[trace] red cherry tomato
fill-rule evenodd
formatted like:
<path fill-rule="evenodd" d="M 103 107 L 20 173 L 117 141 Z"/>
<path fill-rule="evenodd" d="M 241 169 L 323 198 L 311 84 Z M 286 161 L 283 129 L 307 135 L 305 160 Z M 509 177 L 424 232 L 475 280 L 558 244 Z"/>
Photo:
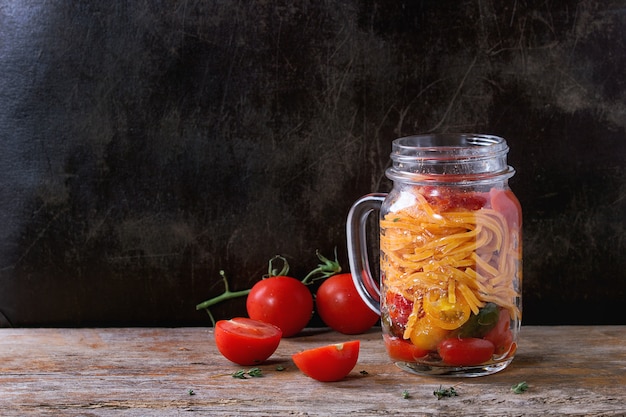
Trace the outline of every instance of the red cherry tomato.
<path fill-rule="evenodd" d="M 494 353 L 494 344 L 487 340 L 476 338 L 450 338 L 442 341 L 438 346 L 438 352 L 444 362 L 450 365 L 463 366 L 469 366 L 478 365 L 483 363 L 489 361 Z"/>
<path fill-rule="evenodd" d="M 344 273 L 331 276 L 324 281 L 317 290 L 316 297 L 316 301 L 317 311 L 323 322 L 334 330 L 344 334 L 360 334 L 370 329 L 378 320 L 379 316 L 368 307 L 360 296 L 354 284 L 350 273 Z"/>
<path fill-rule="evenodd" d="M 344 378 L 350 373 L 357 363 L 360 345 L 360 341 L 355 340 L 347 342 L 324 346 L 299 352 L 293 355 L 292 358 L 295 364 L 305 375 L 322 382 L 329 382 L 338 381 Z"/>
<path fill-rule="evenodd" d="M 253 365 L 258 364 L 266 360 L 274 353 L 278 346 L 281 339 L 282 332 L 277 326 L 247 318 L 240 317 L 229 320 L 221 320 L 216 323 L 214 331 L 214 336 L 217 348 L 224 357 L 240 365 Z"/>
<path fill-rule="evenodd" d="M 385 334 L 383 337 L 386 349 L 390 358 L 393 360 L 412 362 L 427 355 L 429 351 L 418 347 L 414 345 L 410 342 L 399 337 L 390 336 Z"/>
<path fill-rule="evenodd" d="M 294 278 L 285 276 L 276 276 L 261 280 L 254 285 L 247 297 L 246 308 L 250 318 L 273 324 L 281 329 L 284 337 L 290 337 L 300 332 L 308 323 L 311 318 L 313 310 L 313 299 L 310 291 L 302 282 Z"/>
<path fill-rule="evenodd" d="M 513 335 L 510 328 L 510 315 L 509 311 L 505 309 L 501 309 L 499 315 L 499 319 L 495 327 L 488 332 L 484 337 L 484 339 L 489 340 L 495 347 L 495 354 L 499 356 L 509 352 L 513 343 Z"/>

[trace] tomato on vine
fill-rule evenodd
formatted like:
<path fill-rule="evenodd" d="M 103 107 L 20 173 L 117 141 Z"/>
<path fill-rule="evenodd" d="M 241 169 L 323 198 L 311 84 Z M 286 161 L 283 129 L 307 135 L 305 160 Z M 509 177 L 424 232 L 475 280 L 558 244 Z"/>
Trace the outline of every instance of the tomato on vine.
<path fill-rule="evenodd" d="M 316 301 L 317 311 L 323 322 L 334 330 L 344 334 L 360 334 L 365 332 L 371 328 L 378 320 L 379 316 L 367 306 L 359 294 L 354 284 L 350 273 L 345 273 L 332 276 L 326 279 L 319 287 L 316 293 Z"/>
<path fill-rule="evenodd" d="M 325 278 L 340 272 L 341 268 L 335 257 L 334 261 L 327 259 L 317 251 L 317 256 L 322 263 L 314 269 L 301 281 L 288 275 L 289 271 L 289 264 L 285 258 L 277 255 L 269 261 L 269 267 L 268 274 L 250 289 L 241 291 L 230 291 L 224 272 L 220 271 L 224 284 L 225 289 L 223 294 L 201 303 L 196 306 L 196 310 L 205 309 L 215 326 L 215 321 L 209 309 L 213 305 L 226 300 L 247 295 L 246 308 L 249 318 L 272 324 L 280 328 L 284 337 L 290 337 L 300 332 L 309 322 L 313 313 L 313 297 L 308 287 L 314 281 Z M 283 267 L 279 272 L 272 264 L 277 260 L 283 261 Z"/>
<path fill-rule="evenodd" d="M 284 275 L 278 275 L 261 280 L 254 285 L 248 295 L 246 303 L 247 312 L 250 318 L 273 324 L 281 329 L 284 337 L 290 337 L 300 332 L 310 321 L 313 311 L 313 300 L 311 292 L 300 280 Z"/>

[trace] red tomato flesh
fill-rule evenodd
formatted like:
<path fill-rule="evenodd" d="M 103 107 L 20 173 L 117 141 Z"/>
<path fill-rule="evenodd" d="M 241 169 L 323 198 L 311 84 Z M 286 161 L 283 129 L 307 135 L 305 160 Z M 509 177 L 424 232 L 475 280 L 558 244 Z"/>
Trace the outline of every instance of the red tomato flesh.
<path fill-rule="evenodd" d="M 426 356 L 429 352 L 428 350 L 422 349 L 414 345 L 410 342 L 399 337 L 392 336 L 384 334 L 383 337 L 386 349 L 390 358 L 397 361 L 414 362 L 418 359 Z"/>
<path fill-rule="evenodd" d="M 221 354 L 229 360 L 240 365 L 255 365 L 261 363 L 266 360 L 274 353 L 278 346 L 283 332 L 277 327 L 271 324 L 247 318 L 239 317 L 228 320 L 221 320 L 216 323 L 214 331 L 214 336 L 216 345 Z"/>
<path fill-rule="evenodd" d="M 450 338 L 442 341 L 438 346 L 438 352 L 444 362 L 450 365 L 461 366 L 468 366 L 479 365 L 488 361 L 491 359 L 495 349 L 494 344 L 487 340 L 476 338 Z"/>
<path fill-rule="evenodd" d="M 247 297 L 246 306 L 249 317 L 253 319 L 273 324 L 281 329 L 284 337 L 290 337 L 300 332 L 310 321 L 313 311 L 313 299 L 310 291 L 302 282 L 294 278 L 285 276 L 276 276 L 261 280 L 254 285 Z"/>
<path fill-rule="evenodd" d="M 404 330 L 414 306 L 414 302 L 407 299 L 399 294 L 391 292 L 387 292 L 386 299 L 386 305 L 389 318 L 391 322 L 394 326 L 399 326 L 403 330 Z"/>
<path fill-rule="evenodd" d="M 510 326 L 510 315 L 509 311 L 501 308 L 498 322 L 495 327 L 488 332 L 484 337 L 484 339 L 489 340 L 495 347 L 495 354 L 499 356 L 509 352 L 513 343 L 513 335 Z"/>
<path fill-rule="evenodd" d="M 291 356 L 296 366 L 306 375 L 316 380 L 323 382 L 331 382 L 338 381 L 346 377 L 356 365 L 358 359 L 360 344 L 360 340 L 356 340 L 347 342 L 319 347 L 302 351 Z"/>
<path fill-rule="evenodd" d="M 371 328 L 378 320 L 379 316 L 368 307 L 362 299 L 357 290 L 354 284 L 350 273 L 336 274 L 328 278 L 321 284 L 316 293 L 316 301 L 317 311 L 323 322 L 334 330 L 344 334 L 360 334 L 365 332 Z"/>

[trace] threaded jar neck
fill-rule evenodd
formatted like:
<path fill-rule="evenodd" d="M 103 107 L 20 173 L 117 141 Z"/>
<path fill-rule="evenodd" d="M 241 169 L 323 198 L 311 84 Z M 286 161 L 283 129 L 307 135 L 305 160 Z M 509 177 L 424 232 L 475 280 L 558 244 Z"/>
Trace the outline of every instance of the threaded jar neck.
<path fill-rule="evenodd" d="M 434 134 L 409 136 L 393 140 L 391 153 L 392 167 L 386 171 L 387 177 L 395 181 L 422 183 L 461 183 L 483 181 L 505 180 L 514 175 L 514 169 L 507 164 L 507 154 L 509 149 L 505 139 L 494 135 L 472 134 Z"/>

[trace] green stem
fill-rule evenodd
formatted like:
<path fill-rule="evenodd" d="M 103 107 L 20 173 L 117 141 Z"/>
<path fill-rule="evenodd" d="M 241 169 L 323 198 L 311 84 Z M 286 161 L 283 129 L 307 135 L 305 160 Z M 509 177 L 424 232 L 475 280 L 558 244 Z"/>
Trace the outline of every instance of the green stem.
<path fill-rule="evenodd" d="M 320 252 L 316 250 L 316 254 L 322 263 L 318 265 L 318 267 L 308 273 L 302 281 L 303 284 L 308 285 L 318 280 L 327 278 L 340 272 L 342 269 L 337 259 L 337 251 L 336 246 L 334 251 L 335 255 L 335 259 L 336 260 L 332 261 L 320 254 Z"/>
<path fill-rule="evenodd" d="M 289 271 L 290 267 L 286 258 L 280 255 L 276 255 L 269 261 L 268 274 L 264 277 L 266 278 L 280 276 L 287 276 Z M 273 262 L 278 259 L 279 259 L 284 263 L 282 268 L 278 273 L 278 269 L 273 268 Z"/>
<path fill-rule="evenodd" d="M 214 326 L 215 322 L 213 315 L 208 308 L 223 301 L 244 296 L 250 293 L 251 289 L 244 290 L 238 291 L 230 291 L 228 281 L 224 271 L 220 270 L 220 274 L 222 278 L 224 285 L 224 292 L 218 296 L 215 297 L 196 305 L 196 310 L 205 309 L 207 312 Z"/>

